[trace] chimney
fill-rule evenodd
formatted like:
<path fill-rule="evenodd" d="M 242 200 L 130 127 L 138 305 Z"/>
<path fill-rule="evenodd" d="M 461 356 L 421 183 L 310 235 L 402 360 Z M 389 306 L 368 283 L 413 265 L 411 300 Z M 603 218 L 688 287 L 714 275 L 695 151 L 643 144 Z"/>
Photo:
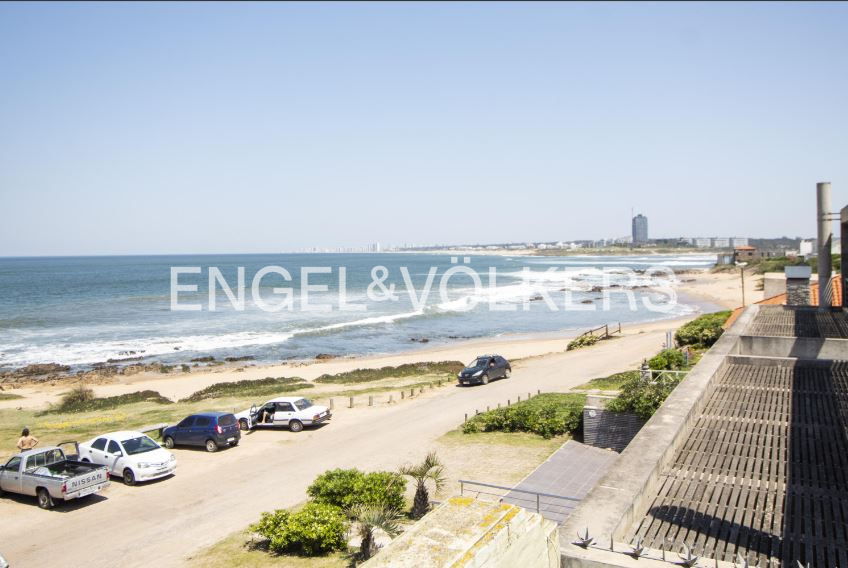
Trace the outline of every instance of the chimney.
<path fill-rule="evenodd" d="M 832 224 L 831 219 L 831 182 L 819 182 L 817 186 L 817 216 L 818 238 L 818 271 L 819 293 L 819 308 L 828 310 L 832 304 L 831 271 Z"/>
<path fill-rule="evenodd" d="M 841 227 L 840 232 L 841 258 L 840 268 L 842 283 L 842 308 L 848 308 L 848 294 L 845 293 L 848 288 L 848 205 L 840 211 L 840 223 Z"/>
<path fill-rule="evenodd" d="M 806 265 L 800 265 L 796 266 L 785 266 L 787 301 L 787 305 L 794 306 L 806 306 L 810 305 L 810 287 L 811 267 Z"/>

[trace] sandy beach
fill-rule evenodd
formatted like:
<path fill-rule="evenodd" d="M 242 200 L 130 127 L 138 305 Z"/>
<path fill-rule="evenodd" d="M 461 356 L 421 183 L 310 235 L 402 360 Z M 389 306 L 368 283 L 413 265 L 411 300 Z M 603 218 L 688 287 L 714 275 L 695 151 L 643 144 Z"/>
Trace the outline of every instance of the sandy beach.
<path fill-rule="evenodd" d="M 96 395 L 101 397 L 118 395 L 143 390 L 154 390 L 169 398 L 176 400 L 215 383 L 284 376 L 301 378 L 311 381 L 323 374 L 334 374 L 358 368 L 376 368 L 418 362 L 456 360 L 466 362 L 481 353 L 496 352 L 511 360 L 542 357 L 565 351 L 569 338 L 577 334 L 551 332 L 529 335 L 505 335 L 498 337 L 456 341 L 447 345 L 424 347 L 392 354 L 364 357 L 345 357 L 327 360 L 294 361 L 271 365 L 231 365 L 196 368 L 189 373 L 164 374 L 151 372 L 117 376 L 114 383 L 93 385 Z M 730 310 L 741 305 L 741 290 L 739 274 L 734 273 L 693 273 L 679 275 L 681 282 L 678 292 L 687 298 L 708 302 Z M 10 390 L 24 398 L 0 401 L 0 408 L 37 408 L 56 401 L 68 387 L 68 383 L 45 384 L 27 384 Z M 648 333 L 674 329 L 697 314 L 688 317 L 625 325 L 622 330 L 622 339 Z M 762 299 L 762 292 L 755 290 L 756 278 L 746 277 L 746 301 L 750 303 Z M 314 392 L 318 397 L 322 391 L 319 386 Z"/>

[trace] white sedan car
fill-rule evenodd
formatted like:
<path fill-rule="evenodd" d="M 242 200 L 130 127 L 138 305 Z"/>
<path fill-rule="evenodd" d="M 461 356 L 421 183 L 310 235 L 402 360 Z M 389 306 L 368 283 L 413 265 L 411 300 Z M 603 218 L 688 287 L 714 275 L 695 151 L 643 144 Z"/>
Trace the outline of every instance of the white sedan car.
<path fill-rule="evenodd" d="M 315 405 L 307 399 L 299 397 L 280 397 L 268 401 L 258 408 L 255 404 L 251 409 L 235 414 L 242 431 L 258 427 L 286 427 L 293 432 L 301 432 L 305 426 L 317 425 L 331 419 L 332 415 L 329 409 L 325 406 Z"/>
<path fill-rule="evenodd" d="M 130 431 L 120 431 L 101 435 L 85 443 L 79 445 L 80 461 L 109 466 L 111 475 L 120 476 L 126 485 L 134 485 L 138 482 L 156 479 L 173 474 L 177 464 L 176 457 L 170 452 L 164 449 L 150 437 L 140 432 Z"/>

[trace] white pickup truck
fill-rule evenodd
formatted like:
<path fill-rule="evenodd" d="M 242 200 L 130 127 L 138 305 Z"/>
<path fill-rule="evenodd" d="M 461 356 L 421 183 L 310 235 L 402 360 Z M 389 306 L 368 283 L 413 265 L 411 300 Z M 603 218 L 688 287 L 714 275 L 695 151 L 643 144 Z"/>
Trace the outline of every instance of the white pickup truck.
<path fill-rule="evenodd" d="M 33 496 L 37 497 L 38 506 L 44 509 L 53 508 L 55 500 L 70 500 L 97 493 L 109 485 L 109 473 L 107 467 L 76 461 L 76 455 L 66 454 L 61 446 L 73 444 L 78 454 L 78 449 L 75 442 L 68 442 L 55 446 L 29 450 L 13 456 L 4 466 L 0 467 L 0 494 L 7 492 Z"/>
<path fill-rule="evenodd" d="M 266 402 L 260 407 L 254 405 L 249 409 L 235 415 L 242 430 L 247 430 L 259 427 L 286 427 L 293 432 L 301 432 L 305 426 L 318 425 L 331 419 L 332 415 L 329 409 L 325 406 L 315 405 L 307 399 L 299 397 L 279 397 Z"/>

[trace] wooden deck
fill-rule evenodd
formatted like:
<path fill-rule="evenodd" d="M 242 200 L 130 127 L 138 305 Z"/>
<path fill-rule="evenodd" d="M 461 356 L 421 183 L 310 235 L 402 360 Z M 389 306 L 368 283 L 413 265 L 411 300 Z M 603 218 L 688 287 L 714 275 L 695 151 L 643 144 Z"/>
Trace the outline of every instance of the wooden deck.
<path fill-rule="evenodd" d="M 848 566 L 848 370 L 848 362 L 802 362 L 780 366 L 729 365 L 717 378 L 717 387 L 671 465 L 663 473 L 663 481 L 649 513 L 630 536 L 641 535 L 648 547 L 678 550 L 685 543 L 706 557 L 735 562 L 737 553 L 745 554 L 753 564 L 780 563 L 784 566 L 796 566 L 796 561 L 822 567 Z M 806 318 L 807 311 L 799 318 L 810 333 L 828 333 L 828 319 Z M 787 325 L 782 314 L 766 314 L 762 321 L 753 324 L 775 328 Z"/>
<path fill-rule="evenodd" d="M 800 337 L 811 338 L 848 338 L 848 319 L 842 311 L 818 311 L 812 308 L 802 310 L 789 308 L 782 306 L 767 306 L 763 305 L 754 321 L 746 332 L 747 335 L 758 336 Z"/>

